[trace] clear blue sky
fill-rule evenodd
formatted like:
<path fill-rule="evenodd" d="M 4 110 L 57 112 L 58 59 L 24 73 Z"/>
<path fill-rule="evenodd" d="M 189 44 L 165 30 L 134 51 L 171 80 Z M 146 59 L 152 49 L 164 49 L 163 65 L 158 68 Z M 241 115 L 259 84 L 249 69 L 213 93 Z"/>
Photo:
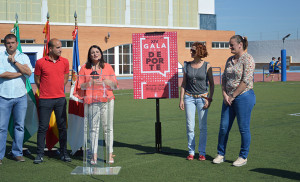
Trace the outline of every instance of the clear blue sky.
<path fill-rule="evenodd" d="M 215 9 L 217 17 L 217 30 L 232 30 L 241 35 L 247 36 L 249 41 L 256 40 L 276 40 L 281 39 L 286 35 L 290 33 L 292 35 L 287 39 L 300 39 L 300 0 L 215 0 Z"/>

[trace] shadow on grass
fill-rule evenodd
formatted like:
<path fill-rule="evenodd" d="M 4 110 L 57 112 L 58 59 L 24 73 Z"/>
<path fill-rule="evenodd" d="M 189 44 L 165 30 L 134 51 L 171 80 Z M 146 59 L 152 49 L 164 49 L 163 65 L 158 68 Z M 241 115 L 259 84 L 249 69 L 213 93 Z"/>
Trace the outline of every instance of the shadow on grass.
<path fill-rule="evenodd" d="M 280 177 L 289 179 L 294 180 L 300 180 L 300 173 L 295 172 L 291 171 L 284 170 L 280 169 L 268 168 L 258 168 L 254 169 L 250 170 L 250 171 L 266 174 Z"/>
<path fill-rule="evenodd" d="M 37 143 L 36 142 L 28 141 L 23 144 L 23 155 L 32 160 L 36 159 L 34 158 L 36 157 L 32 154 L 36 154 L 37 147 Z M 58 149 L 54 147 L 52 150 L 48 151 L 45 148 L 44 155 L 55 159 L 60 160 L 60 154 L 59 149 Z M 14 157 L 13 157 L 11 152 L 12 148 L 12 141 L 7 141 L 8 144 L 11 144 L 6 147 L 6 151 L 7 155 L 6 155 L 8 159 L 14 160 Z M 72 158 L 82 160 L 82 156 L 78 156 L 74 157 L 72 155 Z M 68 153 L 72 152 L 68 150 Z M 31 144 L 28 144 L 29 143 Z"/>
<path fill-rule="evenodd" d="M 117 147 L 123 147 L 135 149 L 143 152 L 141 153 L 136 153 L 136 155 L 148 155 L 157 153 L 165 155 L 170 155 L 183 158 L 185 159 L 187 157 L 188 153 L 186 150 L 176 149 L 168 147 L 162 147 L 162 151 L 160 152 L 156 152 L 155 147 L 152 147 L 135 144 L 129 144 L 116 141 L 114 141 L 114 146 Z M 213 157 L 209 155 L 206 155 L 206 159 L 210 161 L 214 160 L 213 159 Z M 198 155 L 194 156 L 197 157 L 197 156 Z"/>
<path fill-rule="evenodd" d="M 122 147 L 134 149 L 141 151 L 143 152 L 141 153 L 136 153 L 136 155 L 143 155 L 159 153 L 169 155 L 174 155 L 180 157 L 186 157 L 186 155 L 187 151 L 182 150 L 178 149 L 173 149 L 169 147 L 162 147 L 162 152 L 156 152 L 155 147 L 145 146 L 137 144 L 129 144 L 116 141 L 114 141 L 114 146 L 117 147 Z"/>

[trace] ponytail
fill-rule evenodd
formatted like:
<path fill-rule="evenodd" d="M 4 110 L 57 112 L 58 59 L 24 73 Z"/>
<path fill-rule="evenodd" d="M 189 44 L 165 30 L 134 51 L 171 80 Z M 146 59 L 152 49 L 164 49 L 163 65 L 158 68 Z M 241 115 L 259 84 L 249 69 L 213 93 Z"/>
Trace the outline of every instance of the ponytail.
<path fill-rule="evenodd" d="M 242 41 L 243 45 L 243 50 L 246 50 L 248 46 L 248 42 L 247 37 L 243 37 L 239 35 L 235 35 L 233 36 L 229 39 L 236 39 L 237 43 L 241 43 Z"/>

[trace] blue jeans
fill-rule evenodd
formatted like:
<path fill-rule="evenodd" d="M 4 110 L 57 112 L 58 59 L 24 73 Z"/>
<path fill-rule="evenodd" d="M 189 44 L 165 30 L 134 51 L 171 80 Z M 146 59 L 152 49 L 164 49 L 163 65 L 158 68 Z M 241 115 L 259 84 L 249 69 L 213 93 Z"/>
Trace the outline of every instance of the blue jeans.
<path fill-rule="evenodd" d="M 3 159 L 5 155 L 6 145 L 8 126 L 11 114 L 12 114 L 13 119 L 14 123 L 14 134 L 12 148 L 12 153 L 14 157 L 23 155 L 23 150 L 24 128 L 24 122 L 26 114 L 27 106 L 27 95 L 17 98 L 8 98 L 0 97 L 0 157 L 1 161 Z"/>
<path fill-rule="evenodd" d="M 219 154 L 223 156 L 225 156 L 226 147 L 228 139 L 229 133 L 231 129 L 235 117 L 237 117 L 237 120 L 239 129 L 241 136 L 241 147 L 240 151 L 239 156 L 245 159 L 247 158 L 249 152 L 250 142 L 251 141 L 250 126 L 251 112 L 256 102 L 256 97 L 253 90 L 249 90 L 241 95 L 237 96 L 233 102 L 231 106 L 227 105 L 223 102 L 220 127 L 218 141 L 218 145 L 217 149 Z"/>
<path fill-rule="evenodd" d="M 200 155 L 204 155 L 205 157 L 206 152 L 207 132 L 207 114 L 208 110 L 203 108 L 205 101 L 203 98 L 195 98 L 191 96 L 185 95 L 184 98 L 184 103 L 186 115 L 186 125 L 188 142 L 188 146 L 189 154 L 194 155 L 195 155 L 195 136 L 194 132 L 195 124 L 195 112 L 197 107 L 197 109 L 199 122 L 200 135 L 199 136 L 199 145 L 198 150 Z"/>

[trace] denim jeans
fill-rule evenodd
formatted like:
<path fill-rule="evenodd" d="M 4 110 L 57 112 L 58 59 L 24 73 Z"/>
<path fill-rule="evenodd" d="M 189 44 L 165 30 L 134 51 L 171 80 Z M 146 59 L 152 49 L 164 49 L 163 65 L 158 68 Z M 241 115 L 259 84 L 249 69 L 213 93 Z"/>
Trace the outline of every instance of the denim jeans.
<path fill-rule="evenodd" d="M 217 149 L 219 154 L 223 156 L 225 156 L 226 147 L 229 135 L 233 122 L 236 116 L 239 129 L 241 136 L 241 147 L 240 151 L 239 156 L 245 159 L 248 157 L 249 150 L 251 138 L 250 129 L 250 125 L 251 113 L 254 106 L 256 102 L 256 97 L 253 90 L 249 90 L 241 95 L 237 96 L 233 102 L 231 106 L 227 105 L 223 103 L 222 107 L 221 120 L 218 141 L 218 145 Z"/>
<path fill-rule="evenodd" d="M 24 122 L 26 114 L 27 106 L 27 95 L 25 94 L 24 96 L 17 98 L 8 98 L 0 97 L 0 157 L 1 161 L 3 159 L 5 155 L 8 126 L 11 114 L 12 114 L 13 119 L 14 123 L 14 134 L 12 148 L 12 152 L 13 156 L 22 156 L 23 154 L 23 150 L 24 128 Z"/>
<path fill-rule="evenodd" d="M 45 155 L 44 154 L 45 142 L 46 133 L 48 129 L 50 120 L 50 117 L 53 110 L 56 118 L 57 128 L 58 126 L 59 136 L 60 152 L 64 155 L 67 151 L 67 138 L 66 107 L 66 101 L 65 97 L 61 97 L 63 98 L 44 99 L 40 99 L 38 107 L 39 111 L 39 124 L 37 136 L 37 154 L 41 156 Z"/>
<path fill-rule="evenodd" d="M 188 146 L 189 154 L 194 155 L 195 155 L 195 136 L 194 132 L 195 124 L 195 112 L 197 108 L 199 123 L 200 134 L 199 137 L 199 145 L 198 147 L 199 155 L 204 155 L 205 157 L 206 152 L 207 132 L 207 117 L 208 109 L 203 109 L 204 103 L 205 105 L 205 100 L 202 98 L 195 98 L 191 96 L 185 95 L 184 98 L 184 103 L 186 115 L 186 125 L 188 142 Z"/>

